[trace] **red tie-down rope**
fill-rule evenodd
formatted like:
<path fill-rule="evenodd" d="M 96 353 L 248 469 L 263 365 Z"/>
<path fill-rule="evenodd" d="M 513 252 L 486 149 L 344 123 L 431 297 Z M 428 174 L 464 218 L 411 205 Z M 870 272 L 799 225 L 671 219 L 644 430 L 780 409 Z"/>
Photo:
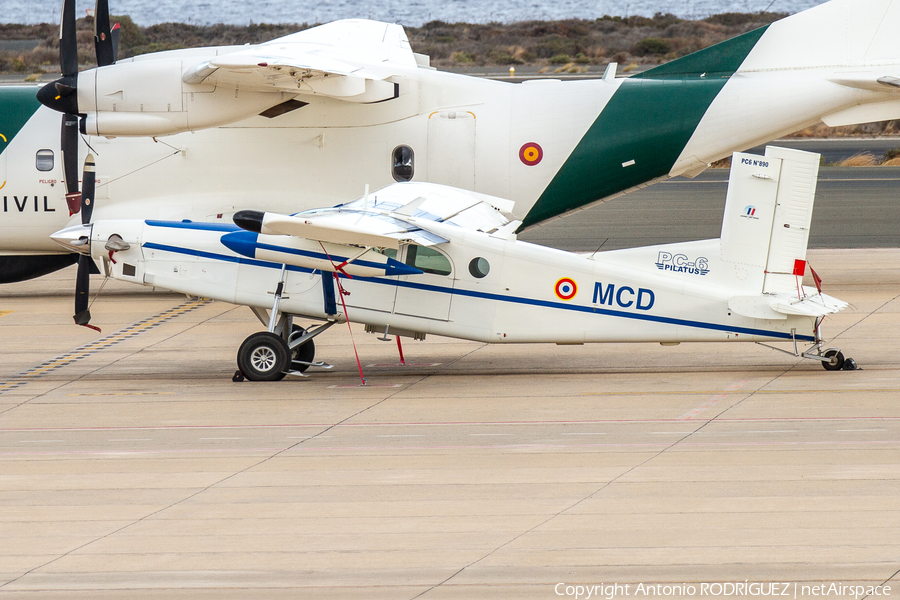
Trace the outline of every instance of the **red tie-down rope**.
<path fill-rule="evenodd" d="M 336 265 L 320 240 L 320 245 L 329 261 L 335 270 L 333 277 L 337 285 L 346 321 L 348 326 L 361 380 L 361 385 L 367 385 L 363 372 L 357 350 L 348 313 L 344 299 L 344 296 L 350 294 L 343 287 L 340 280 L 339 272 L 352 280 L 352 276 L 343 271 L 343 267 L 347 265 L 347 260 L 340 265 Z"/>

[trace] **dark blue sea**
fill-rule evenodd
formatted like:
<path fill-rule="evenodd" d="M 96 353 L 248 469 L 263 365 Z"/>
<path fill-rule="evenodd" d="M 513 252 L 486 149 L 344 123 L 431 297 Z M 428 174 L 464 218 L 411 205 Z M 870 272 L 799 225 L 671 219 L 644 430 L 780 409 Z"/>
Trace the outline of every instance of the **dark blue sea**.
<path fill-rule="evenodd" d="M 415 26 L 434 20 L 482 23 L 496 21 L 505 23 L 537 19 L 596 18 L 607 14 L 622 16 L 638 15 L 651 16 L 657 12 L 669 12 L 685 18 L 701 18 L 722 12 L 753 12 L 765 10 L 794 13 L 824 3 L 825 0 L 752 0 L 571 0 L 562 2 L 530 0 L 515 1 L 501 0 L 299 0 L 110 0 L 111 12 L 115 14 L 127 14 L 140 26 L 172 21 L 198 24 L 303 23 L 321 23 L 344 18 L 367 18 Z M 61 2 L 57 0 L 0 0 L 0 23 L 58 23 Z M 78 0 L 76 5 L 79 14 L 95 6 L 93 0 Z"/>

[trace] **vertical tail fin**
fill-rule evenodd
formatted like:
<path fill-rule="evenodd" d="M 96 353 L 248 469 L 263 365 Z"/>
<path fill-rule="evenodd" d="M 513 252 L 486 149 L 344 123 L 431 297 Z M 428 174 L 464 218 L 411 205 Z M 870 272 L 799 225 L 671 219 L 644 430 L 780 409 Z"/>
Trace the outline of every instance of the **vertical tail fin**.
<path fill-rule="evenodd" d="M 765 156 L 738 153 L 734 154 L 721 237 L 722 259 L 724 268 L 732 273 L 732 279 L 741 292 L 746 294 L 775 293 L 797 290 L 797 275 L 804 275 L 808 239 L 819 165 L 819 155 L 795 150 L 768 147 Z"/>
<path fill-rule="evenodd" d="M 768 147 L 765 156 L 782 159 L 782 169 L 766 270 L 764 293 L 776 293 L 797 290 L 797 277 L 802 278 L 806 270 L 806 256 L 820 161 L 820 155 L 791 149 Z"/>

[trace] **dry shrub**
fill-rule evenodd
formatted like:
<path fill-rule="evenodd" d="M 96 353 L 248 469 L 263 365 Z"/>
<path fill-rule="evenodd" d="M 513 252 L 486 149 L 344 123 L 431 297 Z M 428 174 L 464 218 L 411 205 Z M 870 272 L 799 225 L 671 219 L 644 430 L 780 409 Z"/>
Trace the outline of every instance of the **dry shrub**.
<path fill-rule="evenodd" d="M 852 156 L 837 163 L 835 166 L 842 167 L 864 167 L 877 166 L 879 163 L 878 159 L 870 153 L 866 152 L 862 152 Z"/>
<path fill-rule="evenodd" d="M 829 127 L 822 123 L 810 127 L 787 136 L 791 138 L 833 138 L 857 136 L 871 136 L 894 135 L 900 134 L 900 121 L 896 120 L 878 122 L 836 127 Z"/>
<path fill-rule="evenodd" d="M 886 161 L 882 163 L 882 166 L 889 167 L 895 167 L 900 166 L 900 157 L 897 157 Z"/>

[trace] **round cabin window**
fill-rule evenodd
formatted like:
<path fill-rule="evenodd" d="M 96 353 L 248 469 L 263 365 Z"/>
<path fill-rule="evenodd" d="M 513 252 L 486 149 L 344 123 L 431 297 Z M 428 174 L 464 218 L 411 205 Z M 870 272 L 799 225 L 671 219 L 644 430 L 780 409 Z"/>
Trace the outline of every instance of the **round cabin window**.
<path fill-rule="evenodd" d="M 490 268 L 489 262 L 484 257 L 477 257 L 472 259 L 469 264 L 469 271 L 472 276 L 478 279 L 483 278 L 488 275 Z"/>

